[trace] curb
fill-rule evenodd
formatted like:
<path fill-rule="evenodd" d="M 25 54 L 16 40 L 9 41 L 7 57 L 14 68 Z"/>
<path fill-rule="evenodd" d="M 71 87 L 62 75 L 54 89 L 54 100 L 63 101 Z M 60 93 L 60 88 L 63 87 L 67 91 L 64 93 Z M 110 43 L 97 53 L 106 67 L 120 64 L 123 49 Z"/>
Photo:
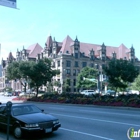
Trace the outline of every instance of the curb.
<path fill-rule="evenodd" d="M 72 104 L 62 103 L 58 103 L 46 102 L 42 102 L 28 101 L 23 101 L 25 102 L 36 103 L 43 104 L 47 104 L 60 105 L 74 106 L 88 107 L 92 107 L 103 108 L 115 109 L 119 109 L 132 110 L 140 110 L 140 108 L 130 107 L 123 107 L 113 106 L 109 106 L 95 105 L 81 104 Z"/>

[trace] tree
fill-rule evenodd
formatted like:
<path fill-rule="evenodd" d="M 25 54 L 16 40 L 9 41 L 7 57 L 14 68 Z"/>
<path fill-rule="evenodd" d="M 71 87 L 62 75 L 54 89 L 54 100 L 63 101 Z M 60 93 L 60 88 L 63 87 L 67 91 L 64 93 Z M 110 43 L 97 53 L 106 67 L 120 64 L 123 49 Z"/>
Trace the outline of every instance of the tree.
<path fill-rule="evenodd" d="M 71 82 L 70 78 L 66 78 L 64 81 L 63 87 L 65 91 L 65 92 L 69 92 L 70 90 L 70 80 Z"/>
<path fill-rule="evenodd" d="M 36 96 L 38 96 L 38 90 L 40 86 L 45 85 L 46 87 L 47 82 L 51 82 L 52 77 L 61 72 L 58 70 L 52 70 L 51 65 L 51 61 L 49 59 L 45 58 L 43 59 L 38 60 L 38 62 L 31 61 L 27 61 L 13 62 L 8 65 L 7 70 L 7 77 L 9 80 L 13 80 L 17 79 L 20 80 L 22 85 L 24 85 L 25 89 L 25 93 L 26 91 L 26 84 L 29 83 L 31 88 L 33 87 L 35 88 L 37 92 Z"/>
<path fill-rule="evenodd" d="M 134 90 L 140 91 L 140 75 L 138 75 L 138 78 L 137 76 L 132 84 L 131 88 Z"/>
<path fill-rule="evenodd" d="M 32 62 L 28 61 L 19 61 L 21 62 L 14 61 L 16 62 L 9 63 L 9 64 L 6 71 L 6 78 L 8 78 L 8 80 L 14 80 L 16 81 L 18 79 L 23 87 L 24 87 L 24 91 L 26 92 L 26 88 L 27 84 L 25 81 L 27 81 L 27 73 L 30 69 Z"/>
<path fill-rule="evenodd" d="M 88 89 L 92 89 L 96 87 L 97 87 L 97 83 L 96 83 L 85 79 L 84 81 L 84 77 L 87 78 L 97 79 L 98 73 L 98 71 L 96 69 L 88 67 L 84 67 L 86 68 L 83 68 L 79 74 L 78 73 L 76 85 L 77 88 Z"/>
<path fill-rule="evenodd" d="M 117 91 L 118 88 L 122 89 L 126 89 L 130 82 L 131 83 L 132 83 L 139 73 L 138 69 L 136 68 L 132 62 L 125 60 L 121 59 L 117 60 L 116 59 L 112 59 L 109 63 L 104 69 L 106 76 L 107 74 L 109 85 L 112 86 Z"/>
<path fill-rule="evenodd" d="M 36 63 L 32 65 L 31 64 L 31 68 L 29 72 L 28 73 L 28 77 L 31 79 L 30 84 L 31 87 L 35 87 L 36 89 L 36 93 L 37 91 L 36 98 L 38 95 L 38 90 L 40 86 L 45 85 L 46 87 L 47 82 L 51 82 L 53 76 L 55 76 L 61 72 L 58 70 L 53 70 L 51 67 L 51 61 L 49 59 L 45 58 L 43 59 L 41 59 Z"/>

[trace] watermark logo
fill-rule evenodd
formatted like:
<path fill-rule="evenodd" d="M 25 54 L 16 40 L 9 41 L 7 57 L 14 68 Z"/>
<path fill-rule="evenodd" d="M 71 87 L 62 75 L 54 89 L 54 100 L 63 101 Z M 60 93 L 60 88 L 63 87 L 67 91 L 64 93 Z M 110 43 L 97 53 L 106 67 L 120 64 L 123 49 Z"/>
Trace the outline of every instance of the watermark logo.
<path fill-rule="evenodd" d="M 133 138 L 139 138 L 140 136 L 140 129 L 136 131 L 135 131 L 133 127 L 132 127 L 130 128 L 129 128 L 127 132 L 127 136 L 129 140 L 133 140 Z"/>

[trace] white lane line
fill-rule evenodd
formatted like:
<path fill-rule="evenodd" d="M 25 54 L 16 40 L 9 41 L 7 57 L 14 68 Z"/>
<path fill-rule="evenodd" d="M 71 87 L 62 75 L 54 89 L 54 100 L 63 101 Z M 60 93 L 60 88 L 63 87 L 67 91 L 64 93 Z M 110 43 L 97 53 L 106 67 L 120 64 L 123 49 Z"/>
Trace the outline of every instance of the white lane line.
<path fill-rule="evenodd" d="M 109 123 L 119 124 L 124 125 L 132 126 L 136 126 L 140 127 L 140 125 L 136 124 L 127 123 L 119 122 L 112 121 L 99 119 L 95 119 L 83 117 L 73 116 L 65 115 L 54 113 L 50 113 L 50 114 L 62 116 L 73 118 L 82 119 L 88 120 L 97 121 Z"/>
<path fill-rule="evenodd" d="M 111 114 L 119 115 L 128 116 L 135 116 L 140 117 L 140 115 L 136 115 L 128 114 L 118 113 L 106 112 L 95 111 L 85 110 L 80 110 L 78 111 L 85 112 L 89 112 L 98 113 Z"/>
<path fill-rule="evenodd" d="M 69 129 L 63 128 L 58 128 L 66 131 L 67 131 L 81 134 L 94 137 L 107 140 L 115 140 L 110 138 L 99 136 L 100 135 L 95 135 L 87 133 L 82 132 Z"/>
<path fill-rule="evenodd" d="M 59 109 L 64 110 L 64 108 L 54 107 L 49 107 L 47 108 L 55 109 Z"/>

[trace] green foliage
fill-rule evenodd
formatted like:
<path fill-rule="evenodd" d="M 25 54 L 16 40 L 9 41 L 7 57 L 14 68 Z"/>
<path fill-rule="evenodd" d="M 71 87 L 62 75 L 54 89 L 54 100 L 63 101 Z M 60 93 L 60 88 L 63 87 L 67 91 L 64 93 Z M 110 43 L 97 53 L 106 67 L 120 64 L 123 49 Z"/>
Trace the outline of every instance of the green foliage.
<path fill-rule="evenodd" d="M 12 88 L 8 87 L 7 86 L 4 90 L 4 91 L 11 92 L 12 92 Z"/>
<path fill-rule="evenodd" d="M 60 73 L 60 71 L 58 70 L 52 70 L 51 65 L 51 61 L 49 59 L 45 58 L 43 59 L 38 60 L 38 62 L 30 61 L 26 61 L 14 62 L 9 64 L 7 70 L 7 77 L 9 80 L 13 80 L 17 79 L 21 81 L 21 84 L 23 84 L 23 79 L 27 81 L 30 85 L 30 87 L 32 87 L 36 88 L 37 92 L 36 96 L 37 94 L 38 96 L 38 88 L 43 85 L 45 85 L 48 83 L 46 82 L 51 82 L 52 77 Z M 25 84 L 25 89 L 26 87 L 26 82 Z"/>
<path fill-rule="evenodd" d="M 134 90 L 136 90 L 140 91 L 140 76 L 139 74 L 137 78 L 136 78 L 132 84 L 131 88 Z"/>
<path fill-rule="evenodd" d="M 110 81 L 108 81 L 111 86 L 116 88 L 117 90 L 117 88 L 124 89 L 128 87 L 126 86 L 130 85 L 128 84 L 134 81 L 135 77 L 137 77 L 138 73 L 139 73 L 137 69 L 132 62 L 125 60 L 122 59 L 118 60 L 114 59 L 109 62 L 109 66 L 105 67 L 104 70 L 109 79 L 108 80 Z"/>
<path fill-rule="evenodd" d="M 65 91 L 69 92 L 70 88 L 70 80 L 71 82 L 70 78 L 66 78 L 64 81 L 63 87 Z"/>
<path fill-rule="evenodd" d="M 78 94 L 73 94 L 63 93 L 61 94 L 45 94 L 40 97 L 36 98 L 30 98 L 30 101 L 39 101 L 47 102 L 62 103 L 79 104 L 91 104 L 95 105 L 112 106 L 122 106 L 139 107 L 140 109 L 140 95 L 132 94 L 125 95 L 123 94 L 120 95 L 115 97 L 115 96 L 104 95 L 102 96 L 99 94 L 88 95 Z"/>
<path fill-rule="evenodd" d="M 21 77 L 19 67 L 20 63 L 18 62 L 13 62 L 9 64 L 6 71 L 6 76 L 9 80 L 13 80 L 17 78 L 18 79 L 22 78 Z"/>
<path fill-rule="evenodd" d="M 7 68 L 6 75 L 6 77 L 10 80 L 14 80 L 18 79 L 22 85 L 23 85 L 25 90 L 24 90 L 26 93 L 26 88 L 27 84 L 24 82 L 27 81 L 28 72 L 30 71 L 31 64 L 34 62 L 28 61 L 18 61 L 20 62 L 15 61 L 15 62 L 10 63 Z"/>
<path fill-rule="evenodd" d="M 52 70 L 51 65 L 51 61 L 49 59 L 45 58 L 44 59 L 40 59 L 37 63 L 35 63 L 32 65 L 31 66 L 30 71 L 28 73 L 29 78 L 31 79 L 31 84 L 30 82 L 31 87 L 36 87 L 37 93 L 38 95 L 38 88 L 43 85 L 45 85 L 48 83 L 46 82 L 51 82 L 53 76 L 55 76 L 61 72 L 58 70 Z"/>
<path fill-rule="evenodd" d="M 60 81 L 54 81 L 53 84 L 54 86 L 61 87 L 61 85 Z"/>
<path fill-rule="evenodd" d="M 91 89 L 95 88 L 97 84 L 94 82 L 87 80 L 82 79 L 85 78 L 83 77 L 87 78 L 91 79 L 89 78 L 93 79 L 93 78 L 97 79 L 97 77 L 98 73 L 96 69 L 88 67 L 84 67 L 86 68 L 83 68 L 79 74 L 78 73 L 76 87 L 79 88 L 87 89 Z"/>

